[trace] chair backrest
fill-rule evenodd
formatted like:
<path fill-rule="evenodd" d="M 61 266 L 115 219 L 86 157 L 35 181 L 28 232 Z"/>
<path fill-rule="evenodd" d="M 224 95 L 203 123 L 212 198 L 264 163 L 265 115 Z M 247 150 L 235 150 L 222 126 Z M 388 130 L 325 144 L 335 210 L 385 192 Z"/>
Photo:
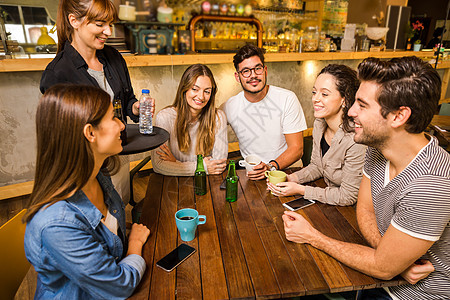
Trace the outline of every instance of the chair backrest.
<path fill-rule="evenodd" d="M 30 264 L 25 257 L 24 242 L 24 237 L 26 226 L 26 224 L 22 223 L 22 218 L 26 211 L 26 209 L 24 209 L 2 226 L 0 228 L 0 298 L 5 299 L 13 299 L 15 295 L 30 267 Z"/>
<path fill-rule="evenodd" d="M 439 114 L 440 115 L 450 116 L 450 103 L 442 103 L 441 106 Z"/>
<path fill-rule="evenodd" d="M 309 165 L 312 153 L 313 141 L 313 140 L 312 136 L 308 136 L 303 138 L 303 154 L 302 158 L 303 166 L 305 166 Z"/>

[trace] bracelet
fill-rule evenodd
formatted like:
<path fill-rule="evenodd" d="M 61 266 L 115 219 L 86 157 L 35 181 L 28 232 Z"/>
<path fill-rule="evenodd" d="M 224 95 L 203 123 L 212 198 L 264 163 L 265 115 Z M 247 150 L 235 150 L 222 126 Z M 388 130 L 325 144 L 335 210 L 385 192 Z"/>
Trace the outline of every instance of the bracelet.
<path fill-rule="evenodd" d="M 274 162 L 276 164 L 277 168 L 277 170 L 280 170 L 280 167 L 277 161 L 275 160 L 270 160 L 269 163 Z"/>

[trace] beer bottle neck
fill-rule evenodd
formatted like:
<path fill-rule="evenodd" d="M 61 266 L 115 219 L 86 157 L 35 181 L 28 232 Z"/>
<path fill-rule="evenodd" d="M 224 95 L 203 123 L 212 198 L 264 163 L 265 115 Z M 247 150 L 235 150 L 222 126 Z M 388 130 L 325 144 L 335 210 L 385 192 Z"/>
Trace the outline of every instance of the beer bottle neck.
<path fill-rule="evenodd" d="M 196 172 L 199 171 L 205 171 L 203 164 L 203 156 L 200 154 L 198 154 L 197 157 L 197 163 Z"/>
<path fill-rule="evenodd" d="M 236 176 L 235 165 L 234 161 L 230 161 L 228 171 L 228 177 Z"/>

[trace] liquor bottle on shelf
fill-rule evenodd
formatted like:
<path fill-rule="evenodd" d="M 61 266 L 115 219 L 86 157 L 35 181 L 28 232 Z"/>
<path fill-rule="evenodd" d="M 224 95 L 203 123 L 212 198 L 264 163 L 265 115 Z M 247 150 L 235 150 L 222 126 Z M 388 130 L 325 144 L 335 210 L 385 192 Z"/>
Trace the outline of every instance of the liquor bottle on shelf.
<path fill-rule="evenodd" d="M 232 16 L 236 15 L 236 6 L 235 4 L 231 4 L 229 8 L 228 14 Z"/>
<path fill-rule="evenodd" d="M 211 14 L 215 15 L 219 15 L 219 7 L 220 7 L 218 3 L 213 3 L 211 6 Z"/>
<path fill-rule="evenodd" d="M 209 14 L 211 10 L 211 6 L 210 2 L 206 1 L 204 1 L 201 5 L 202 14 Z"/>
<path fill-rule="evenodd" d="M 222 15 L 227 15 L 228 9 L 228 5 L 226 3 L 222 3 L 221 5 L 220 3 L 220 8 L 219 8 L 221 16 Z"/>

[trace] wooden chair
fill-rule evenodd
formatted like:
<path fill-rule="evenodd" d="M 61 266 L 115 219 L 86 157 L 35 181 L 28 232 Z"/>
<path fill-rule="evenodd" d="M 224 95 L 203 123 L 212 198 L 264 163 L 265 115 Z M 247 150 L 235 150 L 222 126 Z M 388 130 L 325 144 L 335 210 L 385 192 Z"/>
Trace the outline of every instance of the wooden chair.
<path fill-rule="evenodd" d="M 440 108 L 439 115 L 441 115 L 450 116 L 450 103 L 442 103 Z"/>
<path fill-rule="evenodd" d="M 24 244 L 24 237 L 26 226 L 26 224 L 22 223 L 22 218 L 26 211 L 26 209 L 24 209 L 2 226 L 0 228 L 0 263 L 1 267 L 0 278 L 0 298 L 5 299 L 13 299 L 15 295 L 30 267 L 30 264 L 25 257 Z"/>
<path fill-rule="evenodd" d="M 309 165 L 311 159 L 313 143 L 313 139 L 312 136 L 305 136 L 303 140 L 303 154 L 302 158 L 303 166 L 305 166 Z"/>

